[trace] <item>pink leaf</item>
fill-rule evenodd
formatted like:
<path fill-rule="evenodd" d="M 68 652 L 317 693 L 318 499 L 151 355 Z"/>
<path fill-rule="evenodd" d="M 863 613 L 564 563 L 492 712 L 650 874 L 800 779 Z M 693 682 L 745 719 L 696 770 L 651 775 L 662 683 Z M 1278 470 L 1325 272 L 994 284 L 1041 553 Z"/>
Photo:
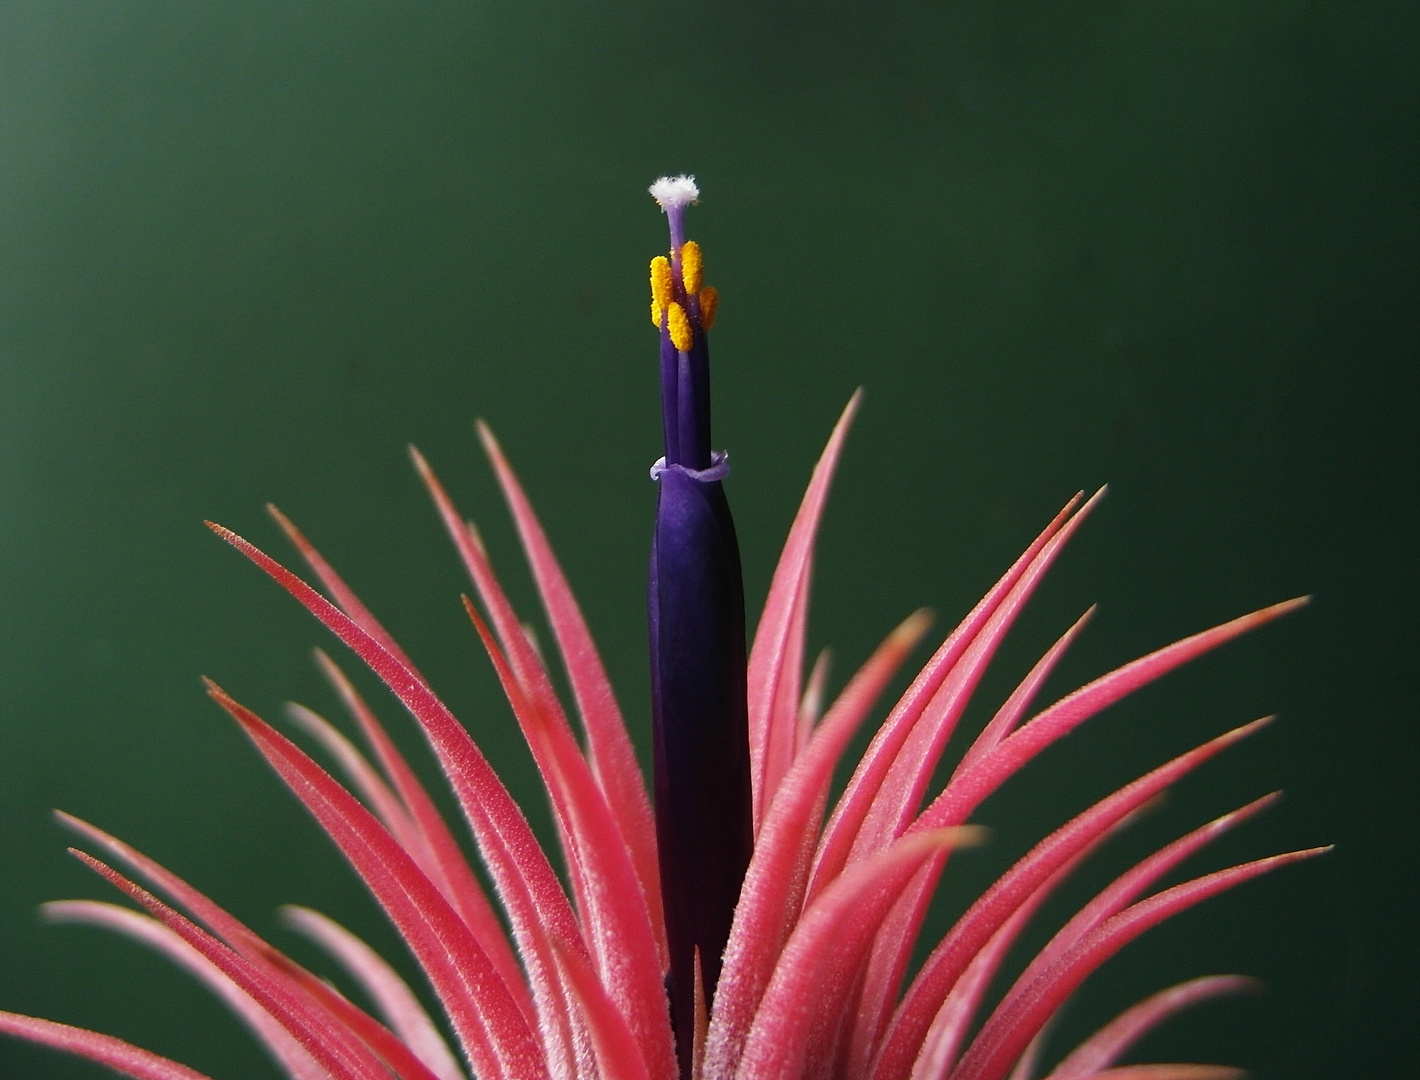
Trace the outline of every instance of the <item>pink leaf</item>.
<path fill-rule="evenodd" d="M 1155 994 L 1125 1011 L 1094 1034 L 1063 1060 L 1048 1076 L 1046 1080 L 1084 1080 L 1099 1075 L 1142 1038 L 1160 1024 L 1194 1005 L 1221 997 L 1255 991 L 1260 987 L 1256 980 L 1240 976 L 1225 975 L 1202 977 L 1178 984 Z"/>
<path fill-rule="evenodd" d="M 71 1053 L 107 1066 L 135 1080 L 210 1080 L 212 1079 L 187 1067 L 116 1038 L 87 1030 L 36 1018 L 0 1011 L 0 1032 Z"/>
<path fill-rule="evenodd" d="M 1136 937 L 1174 915 L 1210 897 L 1284 865 L 1321 854 L 1330 849 L 1323 847 L 1299 851 L 1238 865 L 1167 889 L 1135 904 L 1116 915 L 1086 936 L 1029 986 L 1020 989 L 1004 998 L 973 1043 L 951 1080 L 993 1080 L 1004 1075 L 1037 1030 L 1089 974 Z"/>
<path fill-rule="evenodd" d="M 1097 609 L 1092 605 L 1047 651 L 1038 661 L 968 748 L 952 773 L 952 779 L 971 766 L 980 757 L 997 745 L 1014 730 L 1063 655 L 1091 619 Z"/>
<path fill-rule="evenodd" d="M 417 676 L 417 668 L 382 625 L 300 530 L 273 504 L 268 503 L 266 509 L 332 597 L 335 604 L 402 666 Z"/>
<path fill-rule="evenodd" d="M 542 1054 L 513 998 L 467 927 L 410 858 L 359 803 L 290 742 L 214 685 L 208 692 L 236 719 L 253 743 L 331 837 L 383 907 L 431 981 L 479 1075 L 506 1079 L 544 1076 Z"/>
<path fill-rule="evenodd" d="M 216 967 L 174 932 L 151 917 L 127 908 L 104 902 L 78 900 L 45 903 L 41 909 L 47 920 L 58 923 L 77 923 L 102 927 L 144 944 L 186 971 L 210 990 L 243 1021 L 292 1080 L 329 1080 L 330 1074 L 316 1062 L 300 1043 L 263 1008 Z"/>
<path fill-rule="evenodd" d="M 641 1048 L 622 1015 L 608 997 L 601 983 L 585 959 L 572 951 L 556 949 L 566 983 L 584 1021 L 592 1043 L 601 1080 L 649 1080 Z"/>
<path fill-rule="evenodd" d="M 772 978 L 760 1002 L 733 1075 L 739 1080 L 795 1080 L 816 1029 L 829 1032 L 841 1029 L 844 1021 L 842 1014 L 862 956 L 879 919 L 924 860 L 946 847 L 978 842 L 982 831 L 966 828 L 913 834 L 845 873 L 808 908 L 779 957 Z M 707 1078 L 719 1080 L 712 1062 L 707 1062 Z"/>
<path fill-rule="evenodd" d="M 664 994 L 659 977 L 661 951 L 650 922 L 649 906 L 617 824 L 578 747 L 542 664 L 496 578 L 484 550 L 467 529 L 440 482 L 417 450 L 411 449 L 412 458 L 490 614 L 500 647 L 489 651 L 497 665 L 501 656 L 507 665 L 500 675 L 511 702 L 526 701 L 531 708 L 514 708 L 549 795 L 583 924 L 592 930 L 591 946 L 601 978 L 607 981 L 619 1005 L 628 1009 L 633 1026 L 654 1047 L 662 1023 Z M 635 963 L 635 949 L 613 943 L 607 928 L 618 924 L 626 934 L 639 934 L 639 923 L 645 923 L 656 956 L 652 964 Z M 637 895 L 609 883 L 625 881 L 630 872 Z M 644 984 L 649 979 L 657 985 L 654 1011 Z M 471 604 L 465 604 L 482 635 L 482 624 Z M 576 791 L 584 801 L 579 808 L 568 804 Z M 591 814 L 599 820 L 591 832 Z M 655 1075 L 656 1063 L 647 1063 Z"/>
<path fill-rule="evenodd" d="M 574 742 L 529 699 L 515 679 L 506 658 L 469 599 L 464 603 L 491 659 L 549 789 L 565 818 L 565 826 L 578 854 L 578 867 L 585 895 L 584 926 L 603 983 L 634 1034 L 650 1076 L 670 1080 L 677 1074 L 660 959 L 640 884 L 624 848 L 603 839 L 617 834 L 611 814 Z"/>
<path fill-rule="evenodd" d="M 1166 763 L 1093 805 L 1037 844 L 981 896 L 958 921 L 928 957 L 894 1015 L 873 1071 L 874 1080 L 897 1080 L 906 1077 L 933 1017 L 971 960 L 1005 921 L 1044 881 L 1142 805 L 1196 767 L 1258 729 L 1267 721 L 1257 721 L 1218 737 Z"/>
<path fill-rule="evenodd" d="M 1084 504 L 1044 545 L 981 626 L 962 641 L 966 646 L 908 733 L 859 828 L 848 858 L 849 864 L 874 853 L 900 835 L 917 812 L 943 748 L 998 647 L 1049 568 L 1100 499 L 1102 492 Z"/>
<path fill-rule="evenodd" d="M 341 964 L 375 1003 L 385 1020 L 399 1037 L 440 1080 L 464 1080 L 464 1073 L 433 1022 L 403 979 L 367 944 L 333 920 L 312 909 L 289 905 L 281 909 L 286 923 L 318 944 Z"/>
<path fill-rule="evenodd" d="M 572 1050 L 563 995 L 554 960 L 540 943 L 545 933 L 567 943 L 581 940 L 576 921 L 552 869 L 521 812 L 466 731 L 427 685 L 356 623 L 300 579 L 245 540 L 220 526 L 208 523 L 214 531 L 277 581 L 372 668 L 418 721 L 452 784 L 502 899 L 522 953 L 545 1039 L 551 1040 L 552 1067 L 560 1074 L 571 1071 Z"/>
<path fill-rule="evenodd" d="M 779 783 L 793 760 L 807 592 L 815 538 L 842 446 L 862 398 L 862 390 L 855 392 L 840 416 L 812 474 L 778 562 L 752 644 L 748 665 L 749 734 L 756 832 Z"/>
<path fill-rule="evenodd" d="M 428 865 L 411 851 L 452 906 L 458 911 L 503 978 L 530 1023 L 535 1023 L 536 1015 L 521 968 L 507 940 L 503 927 L 437 807 L 370 707 L 335 662 L 322 649 L 314 649 L 315 662 L 354 719 L 395 788 L 420 839 L 417 849 L 427 854 Z"/>
<path fill-rule="evenodd" d="M 1276 802 L 1280 794 L 1272 793 L 1214 820 L 1178 839 L 1141 861 L 1113 881 L 1066 923 L 1052 938 L 1017 979 L 1017 986 L 1026 986 L 1088 932 L 1135 900 L 1154 883 L 1212 841 Z"/>
<path fill-rule="evenodd" d="M 327 1014 L 332 1021 L 344 1025 L 404 1072 L 408 1080 L 433 1080 L 387 1030 L 331 990 L 324 983 L 276 949 L 190 884 L 133 848 L 89 824 L 62 812 L 55 812 L 60 821 L 116 858 L 175 900 L 232 947 L 265 978 L 318 1014 Z"/>
<path fill-rule="evenodd" d="M 281 1024 L 336 1080 L 387 1080 L 387 1073 L 376 1055 L 347 1029 L 331 1018 L 160 900 L 102 862 L 72 847 L 69 851 L 84 864 L 143 906 L 153 917 L 174 932 L 222 972 Z"/>
<path fill-rule="evenodd" d="M 835 702 L 781 786 L 760 830 L 727 943 L 724 965 L 715 998 L 707 1046 L 706 1075 L 729 1075 L 781 950 L 799 914 L 809 854 L 816 837 L 815 811 L 820 813 L 837 761 L 878 695 L 930 625 L 930 616 L 918 611 L 895 629 L 862 667 Z"/>
<path fill-rule="evenodd" d="M 929 659 L 879 729 L 853 773 L 830 818 L 818 847 L 808 895 L 812 898 L 842 872 L 857 834 L 896 756 L 927 705 L 980 628 L 1074 510 L 1080 496 L 1068 503 Z"/>
<path fill-rule="evenodd" d="M 437 877 L 436 865 L 422 834 L 415 825 L 404 805 L 362 753 L 340 732 L 320 715 L 307 707 L 293 702 L 288 702 L 286 708 L 287 718 L 320 745 L 336 763 L 353 789 L 401 845 L 433 879 Z"/>
<path fill-rule="evenodd" d="M 637 758 L 599 654 L 575 598 L 527 496 L 491 430 L 480 419 L 477 428 L 514 520 L 565 665 L 587 738 L 588 752 L 593 771 L 632 855 L 661 952 L 666 952 L 653 815 Z"/>
<path fill-rule="evenodd" d="M 918 819 L 915 827 L 932 828 L 960 823 L 988 795 L 1039 752 L 1100 711 L 1153 680 L 1231 640 L 1305 604 L 1309 598 L 1303 597 L 1273 605 L 1180 640 L 1121 667 L 1057 701 L 1007 738 L 957 777 Z"/>

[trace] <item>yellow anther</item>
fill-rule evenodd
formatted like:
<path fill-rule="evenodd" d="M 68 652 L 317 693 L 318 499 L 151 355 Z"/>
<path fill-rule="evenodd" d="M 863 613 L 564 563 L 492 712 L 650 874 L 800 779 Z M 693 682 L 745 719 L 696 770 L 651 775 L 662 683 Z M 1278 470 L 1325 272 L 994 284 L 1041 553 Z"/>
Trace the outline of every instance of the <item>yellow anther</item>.
<path fill-rule="evenodd" d="M 671 303 L 674 297 L 674 288 L 671 267 L 667 258 L 663 256 L 657 256 L 650 262 L 650 282 L 652 302 L 660 307 L 664 308 Z"/>
<path fill-rule="evenodd" d="M 681 250 L 681 262 L 682 278 L 686 294 L 694 294 L 700 291 L 703 278 L 703 257 L 699 245 L 693 241 L 686 241 Z"/>
<path fill-rule="evenodd" d="M 678 302 L 671 302 L 668 306 L 668 327 L 671 340 L 677 350 L 687 353 L 692 348 L 693 338 L 693 331 L 688 317 L 683 307 Z"/>
<path fill-rule="evenodd" d="M 714 323 L 718 302 L 718 292 L 714 287 L 706 286 L 698 291 L 702 325 L 705 330 L 711 329 Z"/>
<path fill-rule="evenodd" d="M 653 300 L 650 305 L 650 314 L 652 324 L 659 330 L 666 312 L 666 308 Z"/>

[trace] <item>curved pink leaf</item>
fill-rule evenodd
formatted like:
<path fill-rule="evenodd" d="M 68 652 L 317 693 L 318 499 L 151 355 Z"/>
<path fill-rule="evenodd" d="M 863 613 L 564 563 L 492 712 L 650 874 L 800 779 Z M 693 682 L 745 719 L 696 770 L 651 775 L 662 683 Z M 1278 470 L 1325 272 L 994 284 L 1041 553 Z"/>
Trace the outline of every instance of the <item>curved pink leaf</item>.
<path fill-rule="evenodd" d="M 529 499 L 490 428 L 481 420 L 477 422 L 478 433 L 509 507 L 562 656 L 587 739 L 587 749 L 592 769 L 631 853 L 663 958 L 663 966 L 668 966 L 661 903 L 654 821 L 644 779 L 620 710 L 593 639 L 581 611 Z"/>
<path fill-rule="evenodd" d="M 670 1080 L 677 1074 L 659 953 L 639 881 L 624 848 L 604 840 L 617 834 L 613 817 L 575 744 L 521 690 L 502 651 L 469 599 L 464 603 L 489 655 L 550 792 L 555 792 L 579 856 L 578 865 L 585 895 L 584 928 L 606 990 L 633 1032 L 650 1076 Z"/>
<path fill-rule="evenodd" d="M 650 1080 L 641 1048 L 622 1015 L 608 997 L 596 974 L 584 958 L 571 951 L 556 949 L 566 983 L 584 1022 L 592 1044 L 601 1080 Z"/>
<path fill-rule="evenodd" d="M 858 389 L 845 406 L 817 462 L 777 564 L 754 637 L 748 661 L 749 732 L 756 832 L 782 777 L 787 773 L 794 755 L 807 595 L 815 539 L 832 479 L 846 437 L 863 395 Z"/>
<path fill-rule="evenodd" d="M 816 812 L 820 815 L 836 763 L 877 697 L 930 625 L 930 615 L 917 611 L 890 634 L 849 683 L 819 725 L 808 746 L 781 785 L 759 833 L 726 946 L 725 961 L 715 997 L 707 1046 L 706 1070 L 709 1075 L 729 1074 L 782 949 L 799 915 L 809 854 L 816 837 Z"/>
<path fill-rule="evenodd" d="M 549 1040 L 550 1065 L 558 1076 L 571 1074 L 574 1057 L 563 992 L 555 962 L 541 942 L 547 937 L 573 943 L 582 941 L 576 920 L 551 866 L 518 807 L 466 731 L 429 687 L 343 612 L 284 567 L 231 531 L 210 523 L 214 531 L 274 579 L 355 652 L 387 684 L 421 726 L 449 778 L 499 892 L 521 950 L 545 1040 Z"/>
<path fill-rule="evenodd" d="M 279 1022 L 337 1080 L 388 1080 L 388 1072 L 370 1048 L 344 1027 L 200 927 L 112 868 L 78 849 L 69 848 L 72 855 L 138 903 L 154 917 L 202 955 Z"/>
<path fill-rule="evenodd" d="M 958 659 L 1004 597 L 1078 505 L 1079 495 L 1070 501 L 947 638 L 920 671 L 872 739 L 867 750 L 858 763 L 825 828 L 817 851 L 808 895 L 812 899 L 843 870 L 856 836 L 898 753 L 918 719 Z"/>
<path fill-rule="evenodd" d="M 894 1014 L 873 1070 L 874 1080 L 899 1080 L 907 1076 L 932 1020 L 966 967 L 1002 924 L 1049 877 L 1145 803 L 1192 770 L 1266 724 L 1264 719 L 1226 733 L 1155 769 L 1091 806 L 1034 846 L 1003 875 L 965 913 L 930 954 Z"/>
<path fill-rule="evenodd" d="M 1051 939 L 1017 979 L 1016 986 L 1025 986 L 1044 971 L 1088 932 L 1135 900 L 1159 879 L 1217 838 L 1275 803 L 1281 793 L 1273 793 L 1211 821 L 1167 845 L 1141 861 L 1114 880 L 1069 920 Z"/>
<path fill-rule="evenodd" d="M 509 1079 L 542 1075 L 543 1056 L 513 998 L 464 923 L 414 863 L 365 808 L 296 747 L 250 711 L 213 686 L 208 692 L 232 715 L 280 777 L 319 822 L 376 897 L 412 951 L 441 999 L 477 1073 Z"/>
<path fill-rule="evenodd" d="M 996 746 L 1013 731 L 1060 660 L 1095 614 L 1097 607 L 1092 605 L 1041 657 L 971 744 L 953 771 L 952 779 L 971 766 L 981 756 Z"/>
<path fill-rule="evenodd" d="M 320 648 L 313 650 L 316 663 L 357 725 L 401 799 L 429 861 L 426 871 L 451 905 L 458 911 L 502 976 L 531 1025 L 536 1023 L 536 1014 L 523 974 L 498 918 L 441 813 L 376 716 L 338 665 Z"/>
<path fill-rule="evenodd" d="M 111 855 L 178 902 L 231 947 L 263 976 L 310 1010 L 344 1026 L 406 1074 L 407 1080 L 432 1080 L 391 1033 L 278 950 L 190 884 L 130 846 L 82 820 L 56 810 L 58 820 Z"/>
<path fill-rule="evenodd" d="M 310 908 L 288 905 L 281 910 L 286 924 L 317 943 L 356 980 L 403 1043 L 441 1080 L 465 1080 L 463 1071 L 434 1023 L 409 987 L 387 962 L 362 940 L 332 919 Z"/>
<path fill-rule="evenodd" d="M 955 824 L 964 820 L 982 800 L 1039 752 L 1108 706 L 1172 670 L 1241 635 L 1306 604 L 1309 598 L 1303 597 L 1266 607 L 1183 639 L 1129 663 L 1097 679 L 1051 705 L 996 746 L 954 780 L 919 818 L 913 827 L 933 828 Z"/>
<path fill-rule="evenodd" d="M 437 877 L 436 865 L 422 834 L 415 825 L 403 803 L 354 744 L 320 714 L 300 703 L 288 702 L 285 709 L 288 720 L 314 740 L 335 762 L 353 790 L 372 811 L 391 834 L 433 880 Z"/>
<path fill-rule="evenodd" d="M 536 721 L 528 708 L 514 710 L 548 792 L 583 924 L 593 930 L 592 947 L 598 970 L 620 1005 L 628 1009 L 634 1028 L 654 1045 L 664 1012 L 659 1003 L 653 1013 L 644 984 L 649 977 L 659 987 L 660 950 L 641 883 L 613 815 L 578 746 L 541 661 L 496 578 L 482 545 L 475 541 L 437 477 L 417 450 L 411 447 L 412 458 L 489 613 L 508 675 L 499 672 L 511 701 L 525 700 L 541 719 Z M 637 933 L 644 921 L 657 954 L 655 962 L 644 966 L 631 960 L 635 950 L 607 939 L 607 928 L 618 924 L 626 934 Z M 624 880 L 629 872 L 636 884 L 635 898 L 620 888 L 606 888 L 607 882 Z M 465 604 L 482 634 L 482 624 L 471 604 Z M 579 809 L 568 804 L 580 791 L 583 804 Z M 592 813 L 599 819 L 595 831 L 587 833 Z M 658 988 L 654 996 L 663 1000 L 663 988 Z M 656 1074 L 658 1065 L 647 1063 Z"/>
<path fill-rule="evenodd" d="M 272 503 L 268 503 L 266 509 L 330 595 L 336 606 L 409 672 L 419 675 L 416 666 L 379 621 L 297 526 Z"/>
<path fill-rule="evenodd" d="M 76 900 L 51 902 L 42 905 L 41 910 L 47 921 L 98 926 L 134 940 L 159 953 L 202 983 L 245 1023 L 291 1080 L 329 1080 L 330 1074 L 316 1062 L 294 1037 L 263 1008 L 215 966 L 174 932 L 150 916 L 107 902 Z"/>
<path fill-rule="evenodd" d="M 1199 977 L 1165 989 L 1136 1004 L 1108 1023 L 1068 1055 L 1045 1080 L 1084 1080 L 1099 1075 L 1143 1037 L 1160 1024 L 1194 1005 L 1221 997 L 1257 991 L 1259 984 L 1255 979 L 1232 975 Z"/>
<path fill-rule="evenodd" d="M 0 1032 L 71 1053 L 102 1064 L 136 1080 L 212 1080 L 204 1074 L 111 1036 L 50 1021 L 8 1012 L 0 1011 Z"/>
<path fill-rule="evenodd" d="M 733 1074 L 738 1080 L 796 1080 L 815 1031 L 832 1032 L 843 1029 L 843 1012 L 863 954 L 879 919 L 923 861 L 944 848 L 979 842 L 981 829 L 965 828 L 913 834 L 846 872 L 807 909 L 784 948 L 756 1012 Z M 707 1080 L 718 1080 L 719 1073 L 707 1059 Z"/>
<path fill-rule="evenodd" d="M 848 864 L 874 853 L 901 834 L 918 810 L 946 742 L 1004 638 L 1053 563 L 1102 497 L 1102 492 L 1091 498 L 1051 536 L 977 631 L 964 640 L 965 647 L 907 735 L 874 798 L 851 846 Z"/>
<path fill-rule="evenodd" d="M 1004 1075 L 1038 1029 L 1087 976 L 1136 937 L 1174 915 L 1217 894 L 1284 865 L 1319 855 L 1330 848 L 1322 847 L 1288 853 L 1235 866 L 1172 887 L 1135 904 L 1116 915 L 1087 935 L 1030 985 L 1008 995 L 996 1009 L 953 1074 L 951 1080 L 993 1080 Z"/>

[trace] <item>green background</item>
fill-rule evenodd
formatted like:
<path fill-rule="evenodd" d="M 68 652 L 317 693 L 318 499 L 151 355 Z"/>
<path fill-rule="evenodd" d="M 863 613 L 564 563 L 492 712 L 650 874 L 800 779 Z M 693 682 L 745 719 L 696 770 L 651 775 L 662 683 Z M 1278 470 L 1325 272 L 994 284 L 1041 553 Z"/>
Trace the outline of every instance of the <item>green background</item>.
<path fill-rule="evenodd" d="M 952 0 L 682 3 L 467 0 L 402 4 L 13 0 L 0 20 L 0 1007 L 99 1027 L 231 1080 L 276 1075 L 233 1020 L 160 960 L 93 930 L 39 926 L 38 902 L 107 891 L 69 858 L 47 810 L 59 805 L 127 838 L 286 943 L 271 914 L 285 900 L 320 906 L 398 957 L 399 947 L 339 859 L 198 686 L 205 673 L 272 720 L 288 697 L 333 711 L 307 657 L 324 632 L 199 523 L 208 516 L 286 554 L 261 505 L 271 498 L 307 529 L 429 674 L 543 824 L 547 818 L 505 706 L 457 603 L 465 583 L 403 453 L 416 440 L 481 525 L 525 612 L 532 595 L 469 424 L 488 417 L 523 474 L 586 608 L 639 739 L 646 729 L 643 588 L 658 420 L 643 268 L 665 239 L 644 186 L 662 171 L 697 172 L 705 195 L 691 222 L 724 302 L 715 335 L 717 444 L 729 447 L 751 608 L 756 610 L 804 479 L 837 410 L 860 382 L 869 392 L 825 526 L 811 641 L 835 646 L 837 682 L 900 616 L 926 603 L 950 626 L 1075 489 L 1111 482 L 1112 493 L 1055 571 L 982 690 L 985 710 L 1089 602 L 1102 610 L 1051 688 L 1057 694 L 1147 649 L 1259 605 L 1310 591 L 1315 605 L 1113 709 L 1044 757 L 980 810 L 996 840 L 956 865 L 944 911 L 1086 802 L 1197 741 L 1266 712 L 1284 721 L 1181 786 L 1168 805 L 1094 863 L 1043 920 L 1056 922 L 1132 856 L 1266 790 L 1287 788 L 1284 804 L 1197 861 L 1199 870 L 1291 847 L 1336 842 L 1336 852 L 1203 907 L 1135 944 L 1085 985 L 1053 1046 L 1067 1046 L 1128 1002 L 1178 978 L 1234 969 L 1265 978 L 1266 996 L 1192 1013 L 1148 1043 L 1146 1059 L 1238 1062 L 1265 1077 L 1408 1076 L 1416 1060 L 1416 721 L 1417 57 L 1420 11 L 1412 2 Z M 99 1076 L 101 1071 L 40 1049 L 0 1041 L 5 1080 Z"/>

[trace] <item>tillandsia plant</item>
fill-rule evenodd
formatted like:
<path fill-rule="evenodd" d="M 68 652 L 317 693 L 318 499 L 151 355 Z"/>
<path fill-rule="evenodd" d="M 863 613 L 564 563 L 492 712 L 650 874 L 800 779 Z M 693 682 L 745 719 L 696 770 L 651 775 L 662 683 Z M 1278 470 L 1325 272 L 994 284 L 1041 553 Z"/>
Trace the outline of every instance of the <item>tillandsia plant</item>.
<path fill-rule="evenodd" d="M 1299 851 L 1229 867 L 1151 893 L 1155 884 L 1211 841 L 1275 801 L 1268 795 L 1182 836 L 1119 876 L 1067 921 L 998 997 L 989 992 L 1008 951 L 1053 889 L 1172 783 L 1261 727 L 1264 719 L 1222 734 L 1099 800 L 1035 845 L 967 908 L 914 972 L 909 961 L 949 853 L 980 838 L 970 820 L 979 804 L 1043 749 L 1133 690 L 1301 604 L 1284 602 L 1196 634 L 1142 657 L 1033 712 L 1034 699 L 1087 620 L 1088 612 L 1039 659 L 970 744 L 940 791 L 928 791 L 947 741 L 1014 619 L 1100 496 L 1072 498 L 928 659 L 886 717 L 835 799 L 831 780 L 854 735 L 930 625 L 919 611 L 892 631 L 825 710 L 825 665 L 806 670 L 805 637 L 815 533 L 858 398 L 850 400 L 813 471 L 747 650 L 739 555 L 723 485 L 729 461 L 711 448 L 708 337 L 718 298 L 702 281 L 702 251 L 685 237 L 685 212 L 699 194 L 692 177 L 661 178 L 650 190 L 670 221 L 671 252 L 651 262 L 652 320 L 659 334 L 665 456 L 651 470 L 659 486 L 649 585 L 654 794 L 648 796 L 625 725 L 585 621 L 522 487 L 488 428 L 478 429 L 529 559 L 581 725 L 579 741 L 543 659 L 496 578 L 484 546 L 417 451 L 413 459 L 475 587 L 466 607 L 533 755 L 550 800 L 566 878 L 562 878 L 473 740 L 366 606 L 289 520 L 271 509 L 323 592 L 220 525 L 212 529 L 281 585 L 383 681 L 416 722 L 453 789 L 496 897 L 496 908 L 420 781 L 340 667 L 322 652 L 316 659 L 365 742 L 363 751 L 317 713 L 293 705 L 289 719 L 344 772 L 344 786 L 293 742 L 210 682 L 209 691 L 333 840 L 404 939 L 440 1007 L 457 1049 L 395 970 L 347 930 L 309 908 L 286 908 L 286 923 L 321 946 L 372 1006 L 369 1010 L 291 959 L 178 876 L 91 824 L 59 815 L 92 851 L 73 854 L 138 906 L 75 899 L 45 906 L 51 920 L 102 925 L 146 943 L 189 971 L 235 1010 L 291 1080 L 924 1080 L 1027 1080 L 1039 1074 L 1048 1023 L 1084 979 L 1122 947 L 1158 923 L 1224 890 L 1325 849 Z M 1053 1066 L 1050 1080 L 1220 1080 L 1238 1071 L 1214 1065 L 1118 1065 L 1142 1035 L 1187 1006 L 1249 987 L 1249 979 L 1223 974 L 1168 987 L 1120 1015 Z M 107 1035 L 3 1012 L 0 1030 L 92 1059 L 138 1080 L 203 1080 L 194 1070 Z"/>

